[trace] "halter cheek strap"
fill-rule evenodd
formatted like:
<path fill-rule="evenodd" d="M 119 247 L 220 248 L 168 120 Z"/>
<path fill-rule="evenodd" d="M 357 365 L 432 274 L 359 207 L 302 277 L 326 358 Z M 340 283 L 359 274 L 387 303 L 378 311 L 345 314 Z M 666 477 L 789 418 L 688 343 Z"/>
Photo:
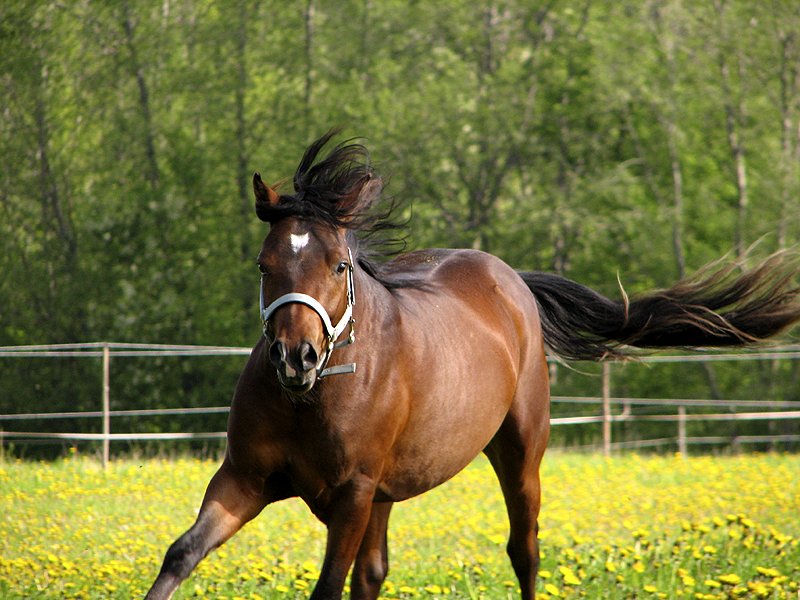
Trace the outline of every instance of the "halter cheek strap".
<path fill-rule="evenodd" d="M 355 342 L 353 310 L 355 303 L 355 295 L 353 277 L 353 264 L 352 255 L 348 249 L 350 261 L 348 266 L 347 289 L 347 306 L 338 323 L 334 326 L 326 310 L 318 300 L 306 294 L 294 292 L 284 294 L 265 307 L 263 281 L 260 290 L 260 311 L 265 335 L 266 337 L 268 321 L 276 310 L 285 304 L 298 303 L 309 307 L 317 313 L 321 320 L 325 331 L 327 342 L 326 350 L 316 366 L 318 379 L 331 375 L 355 372 L 356 364 L 352 363 L 325 368 L 333 350 Z M 344 341 L 336 342 L 349 325 L 351 334 Z"/>

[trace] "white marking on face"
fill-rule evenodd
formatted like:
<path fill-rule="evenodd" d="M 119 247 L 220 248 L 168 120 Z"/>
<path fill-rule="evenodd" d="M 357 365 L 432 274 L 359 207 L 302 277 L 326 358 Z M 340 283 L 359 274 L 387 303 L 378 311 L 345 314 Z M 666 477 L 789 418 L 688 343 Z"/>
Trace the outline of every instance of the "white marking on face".
<path fill-rule="evenodd" d="M 292 250 L 297 253 L 302 249 L 306 247 L 309 241 L 309 233 L 307 232 L 303 234 L 290 234 L 290 242 Z"/>

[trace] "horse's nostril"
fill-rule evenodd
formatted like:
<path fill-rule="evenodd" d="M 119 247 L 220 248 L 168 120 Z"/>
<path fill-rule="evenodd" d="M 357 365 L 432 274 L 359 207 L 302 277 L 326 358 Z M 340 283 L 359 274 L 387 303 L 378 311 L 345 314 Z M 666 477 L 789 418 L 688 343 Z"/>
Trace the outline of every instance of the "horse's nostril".
<path fill-rule="evenodd" d="M 269 348 L 269 359 L 272 365 L 277 369 L 285 362 L 287 354 L 285 345 L 279 340 L 275 340 Z"/>
<path fill-rule="evenodd" d="M 299 354 L 300 362 L 304 371 L 308 371 L 316 367 L 318 361 L 318 357 L 317 353 L 311 344 L 307 342 L 302 342 L 299 348 Z"/>

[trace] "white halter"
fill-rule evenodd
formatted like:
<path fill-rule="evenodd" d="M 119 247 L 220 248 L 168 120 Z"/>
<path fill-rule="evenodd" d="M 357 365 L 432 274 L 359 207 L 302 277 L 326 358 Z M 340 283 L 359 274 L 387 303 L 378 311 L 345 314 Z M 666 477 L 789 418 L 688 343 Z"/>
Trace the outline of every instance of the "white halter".
<path fill-rule="evenodd" d="M 260 311 L 265 337 L 267 333 L 267 325 L 270 318 L 277 309 L 285 304 L 294 303 L 304 304 L 316 312 L 322 321 L 328 344 L 325 352 L 319 361 L 316 367 L 318 379 L 331 375 L 355 372 L 356 364 L 352 363 L 325 368 L 333 350 L 355 342 L 353 310 L 355 303 L 355 292 L 353 278 L 353 261 L 351 252 L 348 247 L 349 258 L 347 284 L 347 306 L 338 323 L 334 326 L 325 308 L 314 298 L 306 294 L 293 292 L 282 295 L 266 307 L 264 305 L 264 298 L 263 279 L 259 295 L 260 305 Z M 346 340 L 336 342 L 348 326 L 350 327 L 350 334 Z"/>

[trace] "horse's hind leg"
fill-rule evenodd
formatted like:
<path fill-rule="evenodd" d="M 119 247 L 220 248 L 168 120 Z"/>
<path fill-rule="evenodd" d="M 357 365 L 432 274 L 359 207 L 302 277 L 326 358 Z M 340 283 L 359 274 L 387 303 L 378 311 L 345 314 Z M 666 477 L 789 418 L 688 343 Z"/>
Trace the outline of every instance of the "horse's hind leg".
<path fill-rule="evenodd" d="M 539 563 L 538 532 L 538 517 L 540 506 L 540 490 L 539 467 L 547 442 L 549 430 L 549 394 L 545 392 L 544 399 L 523 407 L 514 407 L 485 451 L 498 477 L 506 504 L 510 526 L 510 533 L 507 551 L 520 585 L 522 600 L 532 600 L 535 596 L 535 581 Z"/>
<path fill-rule="evenodd" d="M 393 505 L 391 502 L 373 503 L 369 523 L 355 561 L 351 578 L 351 600 L 374 600 L 378 598 L 381 586 L 388 572 L 388 550 L 387 531 L 390 512 Z"/>

